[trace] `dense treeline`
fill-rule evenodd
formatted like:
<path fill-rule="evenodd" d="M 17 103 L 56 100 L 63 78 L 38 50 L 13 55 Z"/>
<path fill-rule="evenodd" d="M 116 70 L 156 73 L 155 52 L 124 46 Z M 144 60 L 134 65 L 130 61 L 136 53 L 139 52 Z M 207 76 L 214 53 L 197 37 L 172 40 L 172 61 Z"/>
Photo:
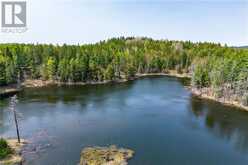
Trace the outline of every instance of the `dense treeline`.
<path fill-rule="evenodd" d="M 248 49 L 238 49 L 211 43 L 193 43 L 189 41 L 184 42 L 180 41 L 154 40 L 147 38 L 125 38 L 121 37 L 112 39 L 94 44 L 82 45 L 65 45 L 61 46 L 55 45 L 25 44 L 0 44 L 0 86 L 15 83 L 20 80 L 31 79 L 35 79 L 52 80 L 64 82 L 97 82 L 107 80 L 129 79 L 140 73 L 165 73 L 171 70 L 175 70 L 179 73 L 187 73 L 192 74 L 192 85 L 200 89 L 207 87 L 212 88 L 216 96 L 220 97 L 224 95 L 230 95 L 235 96 L 235 99 L 247 106 L 248 98 Z"/>

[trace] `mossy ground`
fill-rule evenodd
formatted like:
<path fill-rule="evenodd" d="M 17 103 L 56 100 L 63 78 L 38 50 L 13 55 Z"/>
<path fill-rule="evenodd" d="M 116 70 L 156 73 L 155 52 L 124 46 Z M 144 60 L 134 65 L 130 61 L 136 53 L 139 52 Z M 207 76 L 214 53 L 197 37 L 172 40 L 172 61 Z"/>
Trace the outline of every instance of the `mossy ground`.
<path fill-rule="evenodd" d="M 109 147 L 89 147 L 82 150 L 81 155 L 80 165 L 125 165 L 127 164 L 127 160 L 133 157 L 134 153 L 135 152 L 129 149 L 119 148 L 119 149 L 115 146 L 113 145 Z"/>

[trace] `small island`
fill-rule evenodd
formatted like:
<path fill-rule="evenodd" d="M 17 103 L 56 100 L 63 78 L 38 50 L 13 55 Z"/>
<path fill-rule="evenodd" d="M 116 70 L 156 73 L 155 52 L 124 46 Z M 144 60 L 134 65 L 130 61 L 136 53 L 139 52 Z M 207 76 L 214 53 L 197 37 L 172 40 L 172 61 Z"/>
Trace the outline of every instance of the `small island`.
<path fill-rule="evenodd" d="M 129 149 L 119 148 L 118 148 L 114 145 L 112 145 L 108 147 L 88 147 L 82 150 L 81 154 L 80 165 L 101 165 L 105 164 L 112 165 L 125 165 L 127 164 L 127 160 L 133 157 L 134 153 L 135 152 Z"/>

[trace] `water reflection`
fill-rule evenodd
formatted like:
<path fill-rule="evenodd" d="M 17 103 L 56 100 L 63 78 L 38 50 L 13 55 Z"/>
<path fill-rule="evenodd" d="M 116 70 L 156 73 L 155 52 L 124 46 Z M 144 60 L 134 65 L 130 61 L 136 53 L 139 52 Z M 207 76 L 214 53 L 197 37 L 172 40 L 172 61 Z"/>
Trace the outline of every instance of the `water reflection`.
<path fill-rule="evenodd" d="M 209 165 L 230 164 L 242 164 L 248 160 L 247 152 L 248 126 L 248 113 L 236 110 L 232 107 L 227 107 L 217 103 L 197 98 L 191 96 L 190 92 L 183 87 L 189 81 L 168 77 L 159 77 L 143 78 L 139 80 L 126 83 L 88 86 L 66 86 L 56 87 L 52 86 L 38 89 L 27 89 L 18 95 L 19 99 L 18 110 L 23 114 L 23 118 L 20 122 L 21 136 L 28 139 L 33 142 L 25 149 L 25 156 L 28 160 L 23 164 L 28 165 L 41 164 L 52 165 L 56 164 L 65 165 L 78 163 L 80 152 L 83 147 L 95 145 L 103 146 L 113 144 L 119 146 L 133 149 L 136 153 L 134 158 L 130 161 L 130 165 L 145 164 L 186 164 L 205 164 Z M 10 115 L 7 110 L 8 106 L 8 99 L 0 101 L 0 136 L 11 137 L 15 137 L 15 131 L 14 126 L 8 119 Z"/>
<path fill-rule="evenodd" d="M 191 103 L 191 111 L 193 115 L 197 118 L 202 120 L 206 128 L 215 136 L 223 140 L 225 140 L 233 144 L 236 149 L 241 152 L 247 152 L 248 150 L 248 113 L 240 110 L 240 109 L 234 107 L 226 106 L 216 102 L 208 100 L 198 98 L 194 96 L 192 96 Z"/>
<path fill-rule="evenodd" d="M 128 89 L 132 86 L 133 82 L 127 82 L 129 83 L 117 84 L 94 85 L 76 86 L 78 85 L 72 86 L 62 86 L 58 87 L 56 86 L 52 86 L 41 88 L 33 89 L 35 88 L 30 88 L 25 90 L 20 94 L 19 95 L 21 99 L 21 101 L 38 102 L 46 102 L 56 104 L 54 103 L 60 102 L 59 101 L 64 103 L 65 104 L 69 104 L 72 102 L 78 101 L 79 99 L 83 102 L 82 103 L 90 101 L 88 100 L 100 101 L 104 101 L 104 97 L 105 99 L 107 95 L 110 95 L 115 92 L 120 92 L 124 90 Z M 24 97 L 27 96 L 28 94 L 28 97 Z"/>

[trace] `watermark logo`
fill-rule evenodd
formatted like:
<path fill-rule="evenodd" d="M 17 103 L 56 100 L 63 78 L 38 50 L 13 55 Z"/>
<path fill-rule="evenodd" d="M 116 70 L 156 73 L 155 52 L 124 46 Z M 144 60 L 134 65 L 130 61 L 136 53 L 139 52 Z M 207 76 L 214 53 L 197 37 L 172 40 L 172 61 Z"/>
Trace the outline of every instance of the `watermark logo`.
<path fill-rule="evenodd" d="M 27 23 L 26 2 L 24 1 L 4 1 L 1 3 L 2 15 L 2 19 L 1 17 L 2 23 L 2 32 L 9 33 L 22 33 L 26 31 L 27 31 Z"/>

